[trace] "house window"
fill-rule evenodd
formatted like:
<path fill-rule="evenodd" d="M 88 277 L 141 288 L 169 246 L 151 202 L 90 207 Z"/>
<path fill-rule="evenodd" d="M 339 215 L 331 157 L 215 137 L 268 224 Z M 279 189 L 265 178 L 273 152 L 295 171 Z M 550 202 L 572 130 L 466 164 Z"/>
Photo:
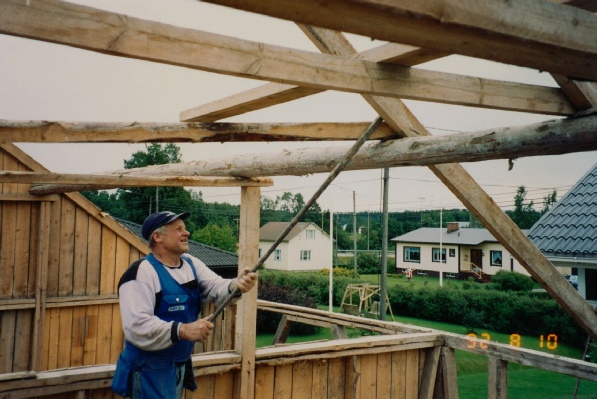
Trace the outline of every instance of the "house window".
<path fill-rule="evenodd" d="M 502 255 L 502 251 L 490 251 L 490 265 L 492 266 L 496 266 L 501 267 L 502 265 L 502 259 L 503 259 Z"/>
<path fill-rule="evenodd" d="M 451 257 L 455 257 L 455 250 L 454 248 L 450 248 L 449 251 L 449 256 Z"/>
<path fill-rule="evenodd" d="M 432 248 L 432 262 L 440 262 L 440 249 L 438 248 Z M 442 248 L 441 253 L 441 259 L 442 263 L 446 263 L 446 249 Z"/>
<path fill-rule="evenodd" d="M 311 257 L 311 251 L 309 250 L 301 250 L 300 255 L 300 260 L 303 261 L 310 261 Z"/>
<path fill-rule="evenodd" d="M 262 256 L 262 248 L 259 248 L 258 253 L 258 257 L 261 258 Z"/>
<path fill-rule="evenodd" d="M 420 247 L 413 247 L 405 246 L 404 249 L 404 261 L 407 262 L 413 262 L 420 263 Z"/>
<path fill-rule="evenodd" d="M 315 230 L 313 229 L 310 229 L 306 230 L 306 239 L 310 240 L 314 240 L 315 238 Z"/>
<path fill-rule="evenodd" d="M 276 249 L 274 252 L 274 260 L 278 260 L 277 261 L 281 260 L 281 251 L 280 249 Z"/>

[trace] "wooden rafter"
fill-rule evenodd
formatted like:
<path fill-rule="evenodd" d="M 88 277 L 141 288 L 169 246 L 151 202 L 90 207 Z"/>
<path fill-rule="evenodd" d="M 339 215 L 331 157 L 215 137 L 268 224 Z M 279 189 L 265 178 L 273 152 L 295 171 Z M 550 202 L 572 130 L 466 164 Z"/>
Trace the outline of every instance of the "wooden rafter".
<path fill-rule="evenodd" d="M 302 98 L 322 92 L 321 90 L 278 83 L 270 83 L 218 100 L 180 112 L 180 120 L 187 122 L 211 122 L 228 117 L 233 116 Z M 393 43 L 388 43 L 360 53 L 362 60 L 374 62 L 380 62 L 404 66 L 412 66 L 448 55 L 441 52 Z"/>
<path fill-rule="evenodd" d="M 358 170 L 400 166 L 427 166 L 439 163 L 470 162 L 491 159 L 507 159 L 528 156 L 556 154 L 593 150 L 597 149 L 597 114 L 590 114 L 585 116 L 523 126 L 439 136 L 417 137 L 418 133 L 414 131 L 408 132 L 411 137 L 365 144 L 345 170 Z M 111 173 L 120 176 L 163 176 L 241 176 L 246 177 L 296 175 L 329 172 L 337 161 L 347 152 L 347 147 L 335 147 L 331 148 L 308 148 L 291 152 L 252 154 L 208 160 L 201 160 L 176 164 L 158 165 L 132 169 L 122 169 Z"/>
<path fill-rule="evenodd" d="M 74 143 L 99 143 L 120 142 L 133 143 L 156 142 L 230 142 L 253 141 L 297 141 L 356 140 L 369 123 L 282 123 L 278 124 L 264 123 L 102 123 L 73 122 L 19 121 L 0 120 L 0 142 Z M 384 123 L 376 132 L 372 139 L 383 140 L 397 137 L 395 133 Z"/>
<path fill-rule="evenodd" d="M 378 39 L 511 64 L 561 74 L 579 79 L 597 81 L 597 17 L 592 13 L 576 8 L 550 3 L 544 0 L 514 0 L 506 2 L 498 2 L 491 0 L 441 0 L 430 2 L 415 2 L 407 0 L 328 0 L 324 2 L 317 0 L 294 1 L 290 0 L 206 0 L 210 2 L 311 25 L 344 31 Z"/>
<path fill-rule="evenodd" d="M 66 174 L 31 172 L 12 171 L 8 172 L 0 172 L 0 183 L 54 184 L 65 188 L 48 189 L 43 186 L 32 186 L 30 190 L 31 194 L 43 195 L 73 191 L 93 190 L 132 187 L 171 187 L 175 186 L 182 187 L 188 186 L 197 187 L 229 187 L 252 186 L 271 186 L 273 183 L 271 179 L 266 177 L 251 178 L 225 177 L 159 176 L 148 176 L 143 178 L 127 176 L 88 174 Z"/>
<path fill-rule="evenodd" d="M 320 54 L 259 43 L 148 21 L 54 0 L 27 4 L 17 0 L 0 1 L 0 33 L 46 41 L 124 57 L 135 58 L 224 74 L 296 85 L 324 90 L 335 90 L 486 108 L 568 116 L 576 111 L 559 89 L 457 75 L 391 65 L 384 65 L 355 58 Z"/>

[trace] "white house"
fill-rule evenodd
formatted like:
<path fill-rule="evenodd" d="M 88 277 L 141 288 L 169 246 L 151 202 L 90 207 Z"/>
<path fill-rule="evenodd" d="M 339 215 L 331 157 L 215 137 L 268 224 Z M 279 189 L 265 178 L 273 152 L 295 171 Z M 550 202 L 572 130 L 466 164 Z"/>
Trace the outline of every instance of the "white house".
<path fill-rule="evenodd" d="M 531 240 L 551 262 L 554 266 L 564 269 L 564 273 L 577 276 L 579 293 L 594 306 L 597 307 L 597 162 L 591 170 L 582 177 L 530 230 L 528 235 Z"/>
<path fill-rule="evenodd" d="M 293 271 L 314 271 L 326 268 L 330 268 L 332 264 L 332 249 L 329 235 L 312 222 L 299 222 L 278 246 L 264 264 L 266 268 L 271 269 Z M 286 228 L 290 224 L 287 222 L 269 222 L 260 228 L 259 257 L 266 253 L 272 246 L 275 241 Z"/>
<path fill-rule="evenodd" d="M 412 270 L 413 274 L 437 275 L 441 272 L 444 276 L 463 278 L 474 276 L 486 281 L 500 270 L 513 271 L 529 275 L 527 271 L 511 256 L 497 239 L 486 229 L 472 228 L 461 228 L 462 224 L 457 222 L 449 222 L 446 229 L 432 228 L 421 228 L 398 237 L 392 239 L 396 244 L 396 267 L 398 271 L 405 272 Z"/>

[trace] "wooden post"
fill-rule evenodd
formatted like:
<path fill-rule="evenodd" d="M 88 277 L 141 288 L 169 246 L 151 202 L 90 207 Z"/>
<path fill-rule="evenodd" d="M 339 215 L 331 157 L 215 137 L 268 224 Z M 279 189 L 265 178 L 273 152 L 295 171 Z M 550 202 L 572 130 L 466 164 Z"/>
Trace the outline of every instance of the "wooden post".
<path fill-rule="evenodd" d="M 433 399 L 434 390 L 440 357 L 441 351 L 441 347 L 437 346 L 426 350 L 425 358 L 421 377 L 419 393 L 419 399 Z"/>
<path fill-rule="evenodd" d="M 37 372 L 41 367 L 41 356 L 43 353 L 43 341 L 45 312 L 47 293 L 48 256 L 49 246 L 50 214 L 51 207 L 49 202 L 41 202 L 40 207 L 39 222 L 37 262 L 35 300 L 35 307 L 33 331 L 33 335 L 31 345 L 31 354 L 30 369 Z"/>
<path fill-rule="evenodd" d="M 488 355 L 488 399 L 506 399 L 507 397 L 508 380 L 507 373 L 507 367 L 508 363 L 505 361 Z"/>
<path fill-rule="evenodd" d="M 457 371 L 457 368 L 454 348 L 446 347 L 442 347 L 441 362 L 439 367 L 441 367 L 442 375 L 443 396 L 440 396 L 446 399 L 458 399 Z"/>
<path fill-rule="evenodd" d="M 242 399 L 253 399 L 255 383 L 255 347 L 256 325 L 257 290 L 256 288 L 245 294 L 238 304 L 237 323 L 235 345 L 235 351 L 242 356 L 240 373 L 235 382 L 235 397 Z M 252 268 L 258 261 L 260 207 L 260 187 L 241 187 L 241 194 L 239 248 L 239 272 L 246 267 Z"/>

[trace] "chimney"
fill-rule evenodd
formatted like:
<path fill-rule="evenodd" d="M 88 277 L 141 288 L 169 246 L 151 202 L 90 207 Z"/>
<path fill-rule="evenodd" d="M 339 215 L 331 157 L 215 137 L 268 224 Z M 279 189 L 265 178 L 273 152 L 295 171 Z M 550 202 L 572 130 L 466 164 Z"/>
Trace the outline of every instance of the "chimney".
<path fill-rule="evenodd" d="M 447 225 L 447 233 L 451 233 L 459 230 L 459 223 L 457 222 L 448 222 Z"/>

